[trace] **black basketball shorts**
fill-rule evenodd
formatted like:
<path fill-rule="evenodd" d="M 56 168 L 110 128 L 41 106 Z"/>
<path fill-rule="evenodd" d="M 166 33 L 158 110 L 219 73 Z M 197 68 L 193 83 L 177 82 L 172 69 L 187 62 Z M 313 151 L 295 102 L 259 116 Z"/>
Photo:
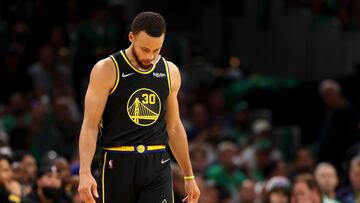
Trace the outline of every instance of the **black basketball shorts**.
<path fill-rule="evenodd" d="M 173 199 L 172 178 L 170 164 L 170 157 L 165 148 L 150 146 L 139 145 L 137 146 L 131 146 L 111 148 L 106 148 L 102 150 L 102 164 L 99 169 L 98 184 L 98 190 L 99 196 L 98 203 L 173 203 Z"/>

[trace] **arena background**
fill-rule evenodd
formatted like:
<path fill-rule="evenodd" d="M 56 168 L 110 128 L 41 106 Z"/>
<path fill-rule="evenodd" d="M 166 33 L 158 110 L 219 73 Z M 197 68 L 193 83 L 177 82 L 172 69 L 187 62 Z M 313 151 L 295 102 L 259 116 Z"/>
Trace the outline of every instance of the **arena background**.
<path fill-rule="evenodd" d="M 178 65 L 182 75 L 182 87 L 179 97 L 182 120 L 188 134 L 194 170 L 201 187 L 202 197 L 200 202 L 243 202 L 244 190 L 254 193 L 249 202 L 261 202 L 263 195 L 263 186 L 273 176 L 285 176 L 291 179 L 300 173 L 311 173 L 318 162 L 327 161 L 335 165 L 340 181 L 338 190 L 352 185 L 348 178 L 349 160 L 359 155 L 360 59 L 360 1 L 354 0 L 206 0 L 159 1 L 131 0 L 86 1 L 82 0 L 14 0 L 0 2 L 0 153 L 10 157 L 14 174 L 12 178 L 30 191 L 37 178 L 36 172 L 55 162 L 61 169 L 64 195 L 68 202 L 80 202 L 77 192 L 78 170 L 78 138 L 83 112 L 83 101 L 91 67 L 100 59 L 128 46 L 129 23 L 139 11 L 156 11 L 164 16 L 168 29 L 162 53 L 164 57 Z M 181 202 L 184 192 L 181 172 L 173 159 L 175 202 Z M 95 157 L 93 169 L 95 176 L 97 166 Z"/>

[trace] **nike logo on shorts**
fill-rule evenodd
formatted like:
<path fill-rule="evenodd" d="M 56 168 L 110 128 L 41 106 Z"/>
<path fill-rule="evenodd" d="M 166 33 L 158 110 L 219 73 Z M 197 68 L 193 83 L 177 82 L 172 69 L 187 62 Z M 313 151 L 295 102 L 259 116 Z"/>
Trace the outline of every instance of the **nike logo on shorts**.
<path fill-rule="evenodd" d="M 170 159 L 171 158 L 166 159 L 165 160 L 163 159 L 161 160 L 161 164 L 163 164 L 171 160 Z"/>

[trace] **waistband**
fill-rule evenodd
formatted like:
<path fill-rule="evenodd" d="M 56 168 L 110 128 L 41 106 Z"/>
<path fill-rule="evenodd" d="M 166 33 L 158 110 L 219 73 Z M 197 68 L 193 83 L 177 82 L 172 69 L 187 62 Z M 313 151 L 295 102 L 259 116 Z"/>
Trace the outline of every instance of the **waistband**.
<path fill-rule="evenodd" d="M 133 146 L 120 146 L 116 147 L 102 148 L 107 151 L 112 151 L 122 153 L 139 153 L 137 154 L 150 153 L 166 151 L 166 145 L 137 145 Z"/>

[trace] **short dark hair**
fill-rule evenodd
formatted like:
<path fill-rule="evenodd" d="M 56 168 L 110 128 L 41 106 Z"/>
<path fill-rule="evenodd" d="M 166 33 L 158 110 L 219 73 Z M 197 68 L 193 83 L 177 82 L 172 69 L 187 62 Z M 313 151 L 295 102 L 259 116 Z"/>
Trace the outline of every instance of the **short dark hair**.
<path fill-rule="evenodd" d="M 11 163 L 10 157 L 4 154 L 0 154 L 0 161 L 3 161 L 4 160 L 10 163 Z"/>
<path fill-rule="evenodd" d="M 310 190 L 317 189 L 317 191 L 319 191 L 319 187 L 313 175 L 308 173 L 302 173 L 304 174 L 300 174 L 296 176 L 295 175 L 294 182 L 294 186 L 295 184 L 296 183 L 303 182 L 307 185 Z"/>
<path fill-rule="evenodd" d="M 164 33 L 166 32 L 166 25 L 165 21 L 161 15 L 157 13 L 148 11 L 146 12 L 142 12 L 137 15 L 134 19 L 131 26 L 131 30 L 134 34 L 138 34 L 141 30 L 145 32 L 152 37 L 159 37 Z"/>

